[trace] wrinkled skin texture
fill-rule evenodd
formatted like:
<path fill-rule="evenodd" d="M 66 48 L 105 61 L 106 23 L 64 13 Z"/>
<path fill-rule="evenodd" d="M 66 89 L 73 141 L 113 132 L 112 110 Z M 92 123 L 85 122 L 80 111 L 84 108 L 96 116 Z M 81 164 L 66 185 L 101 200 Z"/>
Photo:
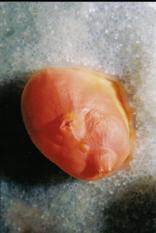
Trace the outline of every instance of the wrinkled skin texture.
<path fill-rule="evenodd" d="M 128 105 L 127 99 L 123 89 L 117 81 L 112 80 L 111 76 L 82 68 L 46 68 L 36 73 L 35 73 L 27 83 L 24 89 L 21 102 L 22 114 L 26 129 L 33 142 L 44 155 L 67 173 L 76 178 L 84 180 L 95 180 L 111 174 L 122 167 L 129 159 L 132 153 L 134 138 L 134 130 L 131 110 Z"/>

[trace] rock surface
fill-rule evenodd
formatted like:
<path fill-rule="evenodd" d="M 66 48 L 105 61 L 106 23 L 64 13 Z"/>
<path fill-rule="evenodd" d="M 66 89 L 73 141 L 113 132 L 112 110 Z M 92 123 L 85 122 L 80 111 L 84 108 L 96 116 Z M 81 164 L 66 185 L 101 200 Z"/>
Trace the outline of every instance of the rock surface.
<path fill-rule="evenodd" d="M 0 145 L 0 164 L 1 168 L 0 199 L 1 210 L 0 233 L 76 233 L 80 232 L 91 233 L 120 233 L 124 232 L 143 233 L 156 233 L 156 150 L 155 146 L 156 136 L 155 126 L 156 122 L 156 26 L 156 12 L 154 3 L 123 3 L 119 2 L 105 3 L 69 3 L 62 2 L 58 3 L 22 3 L 0 2 L 0 9 Z M 133 160 L 130 164 L 129 168 L 100 181 L 88 183 L 78 181 L 68 176 L 62 172 L 41 155 L 31 142 L 25 131 L 20 112 L 20 98 L 22 89 L 28 74 L 32 71 L 47 66 L 84 65 L 101 69 L 118 76 L 122 80 L 136 110 L 137 144 Z"/>

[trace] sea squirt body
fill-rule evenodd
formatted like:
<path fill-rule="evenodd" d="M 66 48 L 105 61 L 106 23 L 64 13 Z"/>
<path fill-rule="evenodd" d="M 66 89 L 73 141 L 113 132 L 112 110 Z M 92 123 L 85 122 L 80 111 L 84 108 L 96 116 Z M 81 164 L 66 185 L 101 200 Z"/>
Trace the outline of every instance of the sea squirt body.
<path fill-rule="evenodd" d="M 33 74 L 25 86 L 22 94 L 21 105 L 23 119 L 27 131 L 33 142 L 40 151 L 51 161 L 67 173 L 76 178 L 84 180 L 95 180 L 110 175 L 122 167 L 131 156 L 134 140 L 134 132 L 132 112 L 128 104 L 127 97 L 119 81 L 112 80 L 112 76 L 99 72 L 82 68 L 46 68 Z"/>

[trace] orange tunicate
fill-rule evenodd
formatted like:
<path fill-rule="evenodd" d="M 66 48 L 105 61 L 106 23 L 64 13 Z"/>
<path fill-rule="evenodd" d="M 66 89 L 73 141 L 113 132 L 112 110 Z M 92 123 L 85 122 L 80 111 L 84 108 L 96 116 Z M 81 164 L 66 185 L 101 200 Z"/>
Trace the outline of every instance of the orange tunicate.
<path fill-rule="evenodd" d="M 111 174 L 123 167 L 131 157 L 134 143 L 135 133 L 131 108 L 129 106 L 126 94 L 121 85 L 118 81 L 113 80 L 112 76 L 107 74 L 83 68 L 46 68 L 33 74 L 23 90 L 21 104 L 22 114 L 26 129 L 33 142 L 40 151 L 51 161 L 67 173 L 76 178 L 84 180 L 95 180 Z"/>

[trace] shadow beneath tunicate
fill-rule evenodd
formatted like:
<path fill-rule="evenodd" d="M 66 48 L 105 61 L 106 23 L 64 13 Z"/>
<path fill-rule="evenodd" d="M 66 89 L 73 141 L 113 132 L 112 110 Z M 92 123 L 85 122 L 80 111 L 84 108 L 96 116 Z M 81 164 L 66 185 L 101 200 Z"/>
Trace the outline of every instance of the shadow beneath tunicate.
<path fill-rule="evenodd" d="M 54 184 L 61 183 L 66 181 L 73 180 L 71 178 L 57 167 L 43 156 L 37 149 L 31 141 L 25 129 L 22 118 L 21 114 L 20 103 L 21 95 L 23 88 L 29 74 L 15 73 L 12 78 L 5 76 L 3 78 L 1 74 L 0 80 L 8 80 L 6 81 L 1 81 L 0 84 L 0 171 L 0 175 L 2 178 L 11 180 L 25 186 L 25 185 L 48 184 Z"/>
<path fill-rule="evenodd" d="M 126 189 L 117 199 L 113 200 L 109 206 L 105 209 L 104 214 L 105 222 L 104 226 L 103 233 L 140 233 L 156 233 L 156 181 L 152 182 L 151 183 L 150 178 L 145 177 L 142 181 L 138 181 L 132 185 L 126 188 Z"/>

